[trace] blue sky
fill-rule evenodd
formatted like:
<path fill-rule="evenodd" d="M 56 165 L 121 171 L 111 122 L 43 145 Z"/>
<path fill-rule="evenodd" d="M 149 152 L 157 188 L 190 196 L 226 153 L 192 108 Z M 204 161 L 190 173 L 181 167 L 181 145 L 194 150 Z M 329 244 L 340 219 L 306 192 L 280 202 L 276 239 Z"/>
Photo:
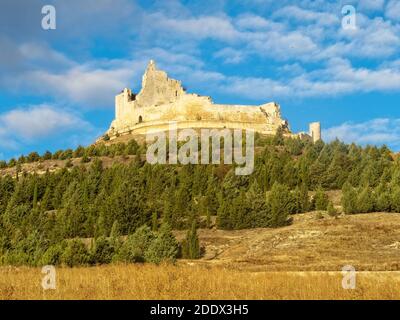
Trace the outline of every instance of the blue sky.
<path fill-rule="evenodd" d="M 278 102 L 293 131 L 307 131 L 309 122 L 321 120 L 324 140 L 339 138 L 345 141 L 363 144 L 385 144 L 400 152 L 400 0 L 350 0 L 342 1 L 302 0 L 298 1 L 246 0 L 179 1 L 175 0 L 144 1 L 122 0 L 2 0 L 0 5 L 0 158 L 7 159 L 34 151 L 44 152 L 90 144 L 107 129 L 114 116 L 114 96 L 126 86 L 138 91 L 146 64 L 151 58 L 172 77 L 181 80 L 188 91 L 211 96 L 216 103 L 260 104 L 271 101 Z M 56 8 L 57 30 L 43 30 L 41 8 L 49 3 Z M 356 30 L 342 29 L 342 6 L 352 4 L 357 11 Z"/>

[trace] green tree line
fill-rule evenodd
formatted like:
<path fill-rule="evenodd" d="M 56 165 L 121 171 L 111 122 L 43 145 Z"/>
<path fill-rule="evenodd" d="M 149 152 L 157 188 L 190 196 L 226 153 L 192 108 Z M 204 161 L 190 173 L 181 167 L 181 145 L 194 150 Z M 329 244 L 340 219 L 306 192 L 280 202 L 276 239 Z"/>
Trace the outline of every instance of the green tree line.
<path fill-rule="evenodd" d="M 199 258 L 200 247 L 197 236 L 197 228 L 211 227 L 214 221 L 219 229 L 237 229 L 261 227 L 280 227 L 291 223 L 290 215 L 307 211 L 332 209 L 324 191 L 343 188 L 343 205 L 345 213 L 368 212 L 372 210 L 400 212 L 400 169 L 399 162 L 386 147 L 361 147 L 354 144 L 347 145 L 338 141 L 313 143 L 298 139 L 285 139 L 278 133 L 275 137 L 256 136 L 256 152 L 254 173 L 248 176 L 236 176 L 233 165 L 150 165 L 139 157 L 145 152 L 145 147 L 132 140 L 128 144 L 99 145 L 57 152 L 39 157 L 31 155 L 14 161 L 22 163 L 47 159 L 71 159 L 75 157 L 87 158 L 88 165 L 69 166 L 54 172 L 47 172 L 43 175 L 20 173 L 18 177 L 0 176 L 0 254 L 2 263 L 25 264 L 37 264 L 45 256 L 68 265 L 75 265 L 67 257 L 75 256 L 75 250 L 82 251 L 82 263 L 108 263 L 131 252 L 123 247 L 144 225 L 150 229 L 155 240 L 158 233 L 167 228 L 189 230 L 186 239 L 178 246 L 181 256 L 189 258 Z M 99 156 L 136 155 L 129 164 L 116 163 L 104 169 Z M 159 261 L 163 259 L 163 254 L 141 249 L 142 257 L 124 261 Z M 164 241 L 158 240 L 158 250 L 175 252 L 175 245 L 164 245 Z M 82 245 L 82 238 L 100 242 L 91 246 Z M 101 248 L 98 258 L 88 248 Z M 174 253 L 166 256 L 175 258 L 180 255 Z M 315 191 L 315 196 L 309 197 L 310 190 Z M 126 242 L 118 243 L 125 236 Z"/>

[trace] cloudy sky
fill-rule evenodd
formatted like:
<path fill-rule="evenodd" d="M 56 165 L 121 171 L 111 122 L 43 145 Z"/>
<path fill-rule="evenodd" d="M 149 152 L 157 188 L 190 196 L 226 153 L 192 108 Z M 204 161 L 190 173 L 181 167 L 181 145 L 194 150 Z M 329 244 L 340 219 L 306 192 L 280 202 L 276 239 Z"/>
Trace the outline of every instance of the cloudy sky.
<path fill-rule="evenodd" d="M 162 0 L 145 1 L 123 0 L 1 0 L 0 5 L 0 158 L 7 159 L 34 151 L 44 152 L 91 143 L 107 129 L 114 116 L 114 96 L 126 86 L 138 92 L 142 74 L 149 59 L 153 59 L 174 78 L 181 80 L 188 91 L 211 96 L 216 103 L 259 104 L 275 100 L 281 105 L 283 116 L 288 119 L 293 131 L 306 131 L 310 122 L 318 120 L 322 123 L 324 137 L 327 141 L 336 137 L 345 141 L 363 144 L 386 144 L 400 152 L 400 0 L 299 0 L 198 0 L 194 1 Z M 43 30 L 41 24 L 43 16 L 42 7 L 49 4 L 56 8 L 56 30 Z M 343 29 L 342 24 L 342 7 L 349 4 L 356 8 L 356 29 Z"/>

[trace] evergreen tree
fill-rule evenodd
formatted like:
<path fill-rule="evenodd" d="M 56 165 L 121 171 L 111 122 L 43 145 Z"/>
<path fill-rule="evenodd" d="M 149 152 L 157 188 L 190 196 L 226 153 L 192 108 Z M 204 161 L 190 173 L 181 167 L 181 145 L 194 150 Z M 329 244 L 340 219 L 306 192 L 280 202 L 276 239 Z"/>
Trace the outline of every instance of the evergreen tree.
<path fill-rule="evenodd" d="M 395 212 L 399 213 L 400 211 L 400 188 L 399 186 L 395 186 L 393 189 L 392 193 L 391 204 L 392 211 Z"/>
<path fill-rule="evenodd" d="M 166 224 L 162 224 L 156 238 L 154 241 L 152 241 L 148 249 L 145 253 L 145 259 L 146 261 L 158 264 L 163 261 L 167 261 L 174 262 L 178 255 L 179 249 L 179 245 L 176 239 L 172 233 L 170 226 Z"/>
<path fill-rule="evenodd" d="M 380 212 L 390 212 L 391 210 L 391 196 L 389 192 L 384 191 L 382 192 L 377 194 L 376 201 L 376 210 Z"/>
<path fill-rule="evenodd" d="M 352 186 L 347 182 L 343 185 L 342 192 L 342 204 L 344 213 L 349 214 L 353 214 L 358 212 L 357 204 L 356 200 L 357 198 L 357 194 Z"/>
<path fill-rule="evenodd" d="M 274 227 L 278 227 L 283 226 L 288 224 L 288 217 L 292 206 L 290 193 L 287 187 L 278 183 L 275 183 L 272 188 L 269 194 L 268 199 L 269 207 L 270 205 L 271 214 L 269 222 L 269 226 Z"/>
<path fill-rule="evenodd" d="M 200 248 L 199 241 L 197 233 L 197 224 L 195 220 L 194 222 L 193 220 L 191 229 L 187 232 L 186 238 L 183 243 L 182 249 L 183 255 L 184 258 L 191 259 L 198 259 L 200 256 Z"/>
<path fill-rule="evenodd" d="M 364 188 L 363 188 L 361 192 L 358 194 L 356 202 L 357 204 L 357 211 L 361 213 L 366 213 L 373 212 L 374 208 L 374 196 L 370 188 L 368 186 Z"/>
<path fill-rule="evenodd" d="M 119 250 L 114 257 L 113 260 L 118 261 L 129 263 L 138 262 L 144 262 L 145 258 L 145 254 L 151 244 L 155 239 L 155 235 L 147 225 L 145 225 L 138 228 L 133 234 L 128 236 L 127 240 L 123 243 Z"/>
<path fill-rule="evenodd" d="M 316 192 L 315 197 L 314 195 L 315 209 L 318 210 L 323 210 L 323 211 L 327 210 L 328 202 L 329 202 L 327 194 L 325 193 L 321 187 L 319 187 Z"/>

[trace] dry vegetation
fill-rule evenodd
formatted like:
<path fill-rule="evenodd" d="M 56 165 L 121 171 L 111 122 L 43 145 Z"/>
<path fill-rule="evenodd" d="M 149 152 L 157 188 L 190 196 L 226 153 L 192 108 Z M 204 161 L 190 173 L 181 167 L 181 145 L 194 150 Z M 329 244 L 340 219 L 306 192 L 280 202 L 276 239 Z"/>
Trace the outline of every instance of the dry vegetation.
<path fill-rule="evenodd" d="M 178 299 L 320 299 L 400 299 L 400 272 L 362 272 L 357 275 L 357 288 L 353 290 L 346 290 L 342 288 L 342 275 L 337 272 L 254 272 L 234 270 L 217 267 L 208 267 L 182 264 L 177 266 L 167 265 L 160 266 L 148 265 L 115 265 L 87 268 L 59 268 L 57 274 L 57 289 L 44 291 L 41 286 L 41 274 L 40 269 L 30 268 L 1 268 L 0 285 L 0 299 Z"/>
<path fill-rule="evenodd" d="M 342 216 L 337 219 L 326 217 L 317 220 L 315 212 L 302 215 L 296 215 L 293 225 L 276 229 L 262 229 L 231 231 L 211 230 L 200 230 L 200 239 L 205 248 L 205 255 L 200 261 L 188 261 L 180 260 L 177 265 L 114 265 L 84 268 L 57 268 L 57 289 L 44 291 L 41 286 L 42 275 L 40 268 L 0 268 L 0 299 L 7 299 L 400 299 L 400 272 L 387 270 L 400 270 L 400 214 L 377 213 L 360 215 Z M 358 269 L 356 290 L 346 290 L 342 288 L 342 275 L 340 271 L 343 266 L 349 264 Z M 178 233 L 179 238 L 184 232 Z"/>
<path fill-rule="evenodd" d="M 205 249 L 205 257 L 198 264 L 228 266 L 247 271 L 340 271 L 344 265 L 351 265 L 360 271 L 400 271 L 400 214 L 392 213 L 379 213 L 348 215 L 342 215 L 337 219 L 329 217 L 324 213 L 322 219 L 316 219 L 317 213 L 312 213 L 294 215 L 294 223 L 290 226 L 274 229 L 260 229 L 230 231 L 216 230 L 199 230 L 200 240 Z M 177 238 L 184 237 L 183 231 Z"/>
<path fill-rule="evenodd" d="M 47 170 L 50 172 L 55 172 L 66 167 L 68 160 L 46 160 L 44 161 L 35 162 L 29 163 L 25 163 L 21 165 L 21 171 L 32 174 L 35 173 L 40 175 L 45 174 Z M 124 156 L 116 156 L 112 157 L 104 156 L 98 157 L 102 162 L 104 168 L 110 168 L 114 163 L 127 164 L 129 163 L 136 157 L 131 155 L 126 155 Z M 0 169 L 0 177 L 8 175 L 15 177 L 16 173 L 16 166 L 4 169 Z M 88 167 L 91 165 L 92 161 L 87 163 L 82 163 L 80 158 L 71 158 L 71 165 L 75 167 L 83 166 Z"/>

